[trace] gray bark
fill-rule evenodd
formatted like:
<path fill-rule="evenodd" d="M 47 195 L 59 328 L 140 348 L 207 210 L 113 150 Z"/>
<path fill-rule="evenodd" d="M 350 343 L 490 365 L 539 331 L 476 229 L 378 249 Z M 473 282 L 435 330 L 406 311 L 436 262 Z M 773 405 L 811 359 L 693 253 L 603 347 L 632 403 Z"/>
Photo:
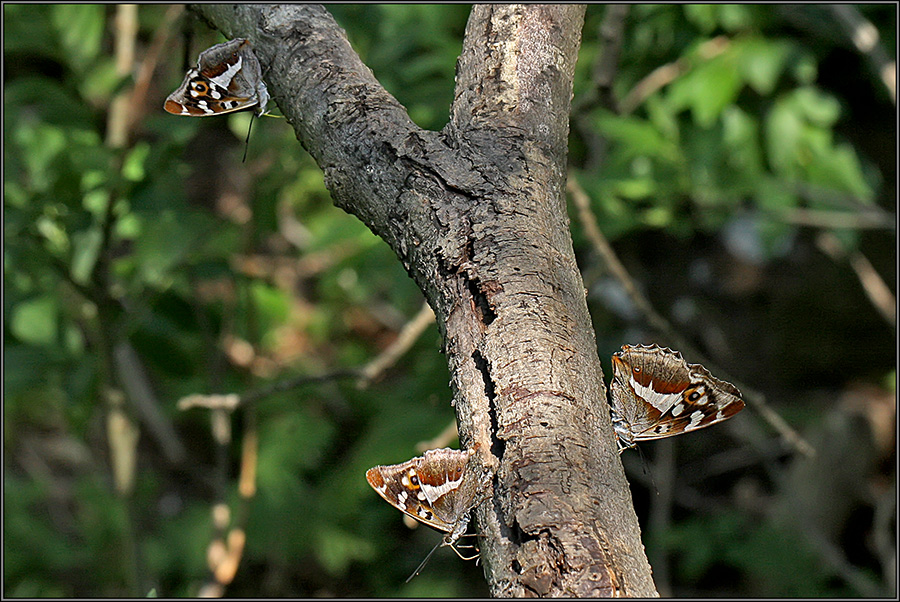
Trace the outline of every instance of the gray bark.
<path fill-rule="evenodd" d="M 565 204 L 568 117 L 584 7 L 572 5 L 475 5 L 468 23 L 450 122 L 440 133 L 420 129 L 355 54 L 342 31 L 322 6 L 202 5 L 197 9 L 226 36 L 249 38 L 263 66 L 270 92 L 302 143 L 321 167 L 335 203 L 360 219 L 390 245 L 435 310 L 451 372 L 462 444 L 488 447 L 500 462 L 492 499 L 478 507 L 482 555 L 492 594 L 499 596 L 656 596 L 609 417 L 604 385 L 582 281 L 574 256 Z"/>

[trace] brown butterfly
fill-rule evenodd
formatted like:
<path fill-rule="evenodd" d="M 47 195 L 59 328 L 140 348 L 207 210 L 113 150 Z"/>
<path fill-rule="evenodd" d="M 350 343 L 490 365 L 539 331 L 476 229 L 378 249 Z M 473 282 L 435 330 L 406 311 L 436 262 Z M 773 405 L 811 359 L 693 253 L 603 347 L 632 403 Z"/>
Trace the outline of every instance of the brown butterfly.
<path fill-rule="evenodd" d="M 727 419 L 738 413 L 745 406 L 739 391 L 733 384 L 716 379 L 701 364 L 687 364 L 679 352 L 656 346 L 634 346 L 624 345 L 621 350 L 613 355 L 613 378 L 610 388 L 612 422 L 618 438 L 620 452 L 635 445 L 638 441 L 668 437 L 703 428 Z"/>
<path fill-rule="evenodd" d="M 466 558 L 453 546 L 466 531 L 472 509 L 490 493 L 488 487 L 494 471 L 485 466 L 476 452 L 477 444 L 474 448 L 463 451 L 448 448 L 425 451 L 424 455 L 400 464 L 374 467 L 366 471 L 367 482 L 390 504 L 416 520 L 445 533 L 443 540 L 434 547 L 407 581 L 418 573 L 438 547 L 449 546 L 462 558 Z"/>
<path fill-rule="evenodd" d="M 213 46 L 200 54 L 197 69 L 189 69 L 180 87 L 167 97 L 164 107 L 170 114 L 199 117 L 219 115 L 256 107 L 258 116 L 264 114 L 269 97 L 259 62 L 246 39 L 238 38 L 233 40 Z"/>

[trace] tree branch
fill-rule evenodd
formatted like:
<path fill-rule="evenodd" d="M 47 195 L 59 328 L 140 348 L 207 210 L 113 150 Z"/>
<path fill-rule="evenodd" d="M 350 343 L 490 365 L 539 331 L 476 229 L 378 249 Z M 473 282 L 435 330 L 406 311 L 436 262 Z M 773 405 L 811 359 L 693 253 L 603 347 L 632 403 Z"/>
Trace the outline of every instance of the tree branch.
<path fill-rule="evenodd" d="M 320 5 L 201 5 L 198 9 L 227 36 L 249 38 L 263 66 L 271 95 L 321 168 L 335 203 L 360 219 L 391 246 L 434 308 L 450 367 L 462 445 L 490 451 L 498 468 L 493 499 L 478 508 L 479 525 L 486 537 L 482 551 L 493 595 L 656 596 L 610 421 L 601 370 L 581 277 L 574 256 L 564 198 L 570 100 L 584 7 L 572 5 L 475 5 L 467 25 L 450 122 L 442 132 L 420 130 L 351 49 L 342 31 Z"/>

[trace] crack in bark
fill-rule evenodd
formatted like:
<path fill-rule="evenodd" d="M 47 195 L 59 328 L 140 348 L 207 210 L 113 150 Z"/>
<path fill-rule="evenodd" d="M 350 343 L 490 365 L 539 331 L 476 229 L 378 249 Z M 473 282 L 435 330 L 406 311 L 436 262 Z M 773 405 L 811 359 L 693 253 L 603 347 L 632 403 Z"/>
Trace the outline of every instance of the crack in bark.
<path fill-rule="evenodd" d="M 485 393 L 488 403 L 488 413 L 490 421 L 491 443 L 491 452 L 498 460 L 502 460 L 505 449 L 505 442 L 497 436 L 498 428 L 498 424 L 496 402 L 496 389 L 490 374 L 490 368 L 489 361 L 476 349 L 472 354 L 472 358 L 476 368 L 481 374 L 485 388 Z"/>
<path fill-rule="evenodd" d="M 493 405 L 496 395 L 494 384 L 490 376 L 490 372 L 489 363 L 479 351 L 476 350 L 471 354 L 476 367 L 481 374 L 485 385 L 485 394 L 489 402 Z"/>
<path fill-rule="evenodd" d="M 480 314 L 480 319 L 485 326 L 488 326 L 496 319 L 497 315 L 486 296 L 481 290 L 479 286 L 480 282 L 477 277 L 473 278 L 468 277 L 467 272 L 462 272 L 461 276 L 472 297 L 473 303 L 476 309 Z"/>

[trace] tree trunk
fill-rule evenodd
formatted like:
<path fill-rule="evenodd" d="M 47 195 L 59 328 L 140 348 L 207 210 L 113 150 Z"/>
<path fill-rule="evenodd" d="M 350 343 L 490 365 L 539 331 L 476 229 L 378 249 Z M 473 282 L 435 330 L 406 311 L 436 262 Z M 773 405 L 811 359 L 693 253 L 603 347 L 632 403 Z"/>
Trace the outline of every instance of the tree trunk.
<path fill-rule="evenodd" d="M 270 93 L 322 170 L 335 203 L 361 220 L 392 247 L 435 311 L 451 371 L 461 440 L 466 447 L 478 442 L 500 460 L 492 499 L 478 508 L 482 554 L 492 593 L 498 596 L 656 596 L 609 417 L 604 384 L 582 280 L 574 257 L 565 203 L 568 117 L 584 7 L 572 5 L 475 5 L 467 26 L 450 123 L 440 133 L 420 129 L 355 54 L 342 31 L 323 7 L 314 5 L 201 5 L 197 9 L 229 37 L 248 37 L 261 61 Z"/>

